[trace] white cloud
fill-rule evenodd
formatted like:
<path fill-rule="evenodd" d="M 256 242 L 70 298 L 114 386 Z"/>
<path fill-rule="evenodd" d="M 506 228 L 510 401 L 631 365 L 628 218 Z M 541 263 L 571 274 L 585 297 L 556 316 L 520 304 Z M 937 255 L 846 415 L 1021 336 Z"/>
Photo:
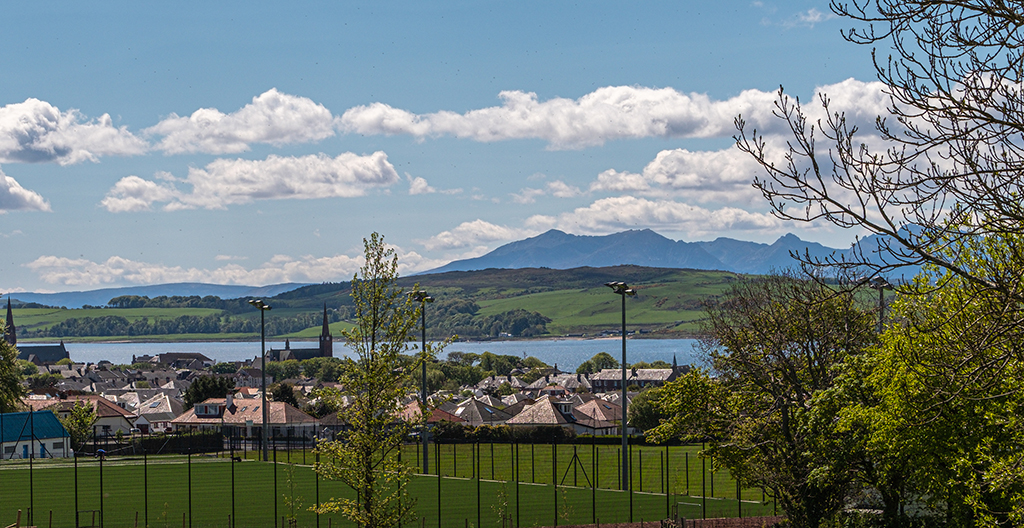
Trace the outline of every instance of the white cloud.
<path fill-rule="evenodd" d="M 705 94 L 683 94 L 671 88 L 653 88 L 633 86 L 611 86 L 598 89 L 577 99 L 559 98 L 540 101 L 535 93 L 504 91 L 498 94 L 504 104 L 459 114 L 451 111 L 417 114 L 379 102 L 348 109 L 340 119 L 341 130 L 349 133 L 394 135 L 401 134 L 423 137 L 451 136 L 485 142 L 515 139 L 539 139 L 547 141 L 550 149 L 575 149 L 599 145 L 611 140 L 645 138 L 730 137 L 735 133 L 734 118 L 741 114 L 750 126 L 762 133 L 789 134 L 784 124 L 772 114 L 777 93 L 749 89 L 727 100 L 713 100 Z M 874 116 L 885 112 L 885 102 L 879 82 L 867 83 L 850 79 L 834 85 L 819 87 L 818 92 L 828 93 L 837 104 L 834 110 L 848 110 L 857 114 L 870 114 L 867 125 L 873 124 Z"/>
<path fill-rule="evenodd" d="M 97 161 L 101 156 L 114 155 L 137 155 L 148 151 L 147 143 L 135 136 L 124 127 L 114 127 L 110 115 L 104 114 L 97 119 L 89 120 L 75 109 L 62 112 L 50 103 L 29 97 L 26 101 L 0 107 L 0 162 L 55 162 L 65 165 L 88 161 Z"/>
<path fill-rule="evenodd" d="M 514 228 L 493 224 L 484 220 L 479 219 L 469 222 L 464 222 L 452 230 L 444 231 L 423 242 L 424 248 L 430 251 L 437 250 L 449 250 L 475 247 L 474 252 L 486 247 L 490 243 L 502 241 L 510 241 L 535 234 L 533 230 Z"/>
<path fill-rule="evenodd" d="M 410 175 L 406 174 L 406 177 L 410 184 L 409 193 L 411 195 L 415 195 L 436 193 L 438 191 L 430 186 L 425 178 L 419 177 L 414 178 Z"/>
<path fill-rule="evenodd" d="M 0 213 L 8 211 L 19 210 L 51 211 L 49 203 L 39 194 L 30 190 L 25 189 L 13 178 L 0 171 Z M 6 234 L 2 236 L 6 239 Z"/>
<path fill-rule="evenodd" d="M 519 193 L 511 193 L 512 201 L 519 204 L 527 204 L 534 203 L 537 197 L 547 195 L 553 196 L 559 198 L 570 198 L 578 196 L 582 194 L 581 190 L 576 186 L 572 186 L 560 180 L 555 180 L 546 184 L 544 189 L 528 188 L 521 189 Z"/>
<path fill-rule="evenodd" d="M 164 136 L 155 147 L 169 154 L 192 153 L 226 154 L 247 151 L 252 143 L 265 143 L 277 146 L 288 144 L 313 142 L 332 136 L 334 132 L 335 119 L 329 110 L 307 98 L 282 93 L 272 89 L 254 98 L 251 103 L 232 113 L 225 114 L 214 108 L 201 108 L 185 118 L 173 114 L 143 132 L 155 136 Z"/>
<path fill-rule="evenodd" d="M 112 284 L 153 284 L 177 282 L 201 282 L 217 284 L 262 285 L 286 282 L 316 282 L 350 280 L 363 263 L 362 255 L 353 256 L 339 255 L 320 257 L 309 255 L 296 258 L 284 255 L 276 255 L 268 261 L 250 269 L 234 263 L 211 269 L 174 266 L 130 260 L 119 256 L 113 256 L 102 262 L 53 256 L 42 256 L 25 265 L 47 283 L 69 286 L 92 286 Z M 399 273 L 410 273 L 439 267 L 447 262 L 425 258 L 418 253 L 396 248 L 400 264 Z"/>
<path fill-rule="evenodd" d="M 216 255 L 214 258 L 215 261 L 223 261 L 242 260 L 246 260 L 249 258 L 244 256 L 222 255 Z"/>
<path fill-rule="evenodd" d="M 792 27 L 796 26 L 813 27 L 817 24 L 837 17 L 833 12 L 822 12 L 815 8 L 812 8 L 808 10 L 809 11 L 796 13 L 791 20 L 787 21 L 785 25 Z"/>
<path fill-rule="evenodd" d="M 730 230 L 747 230 L 756 231 L 775 230 L 782 227 L 782 222 L 769 214 L 755 213 L 732 207 L 725 207 L 713 210 L 668 200 L 651 200 L 629 196 L 599 199 L 588 206 L 554 216 L 537 215 L 527 220 L 527 227 L 540 230 L 554 227 L 569 232 L 595 234 L 605 234 L 630 229 L 650 228 L 656 230 L 685 232 L 694 237 Z"/>
<path fill-rule="evenodd" d="M 652 161 L 645 166 L 641 174 L 611 170 L 603 171 L 590 186 L 590 192 L 608 192 L 631 193 L 660 197 L 683 196 L 702 203 L 717 202 L 760 201 L 760 193 L 753 189 L 751 184 L 755 176 L 761 175 L 761 168 L 751 156 L 733 148 L 717 151 L 690 151 L 685 149 L 662 150 Z"/>
<path fill-rule="evenodd" d="M 178 189 L 175 181 L 159 183 L 134 176 L 128 176 L 117 182 L 100 204 L 111 212 L 137 211 L 150 209 L 154 203 L 165 203 L 164 210 L 173 210 L 199 208 L 222 209 L 230 205 L 248 203 L 257 200 L 284 199 L 309 199 L 335 197 L 356 197 L 365 195 L 370 189 L 386 187 L 397 182 L 400 178 L 384 152 L 379 151 L 369 155 L 362 156 L 346 152 L 334 158 L 322 154 L 299 157 L 283 157 L 272 155 L 263 160 L 223 159 L 214 161 L 203 168 L 191 168 L 187 177 L 179 182 L 191 186 L 191 192 L 186 193 Z"/>

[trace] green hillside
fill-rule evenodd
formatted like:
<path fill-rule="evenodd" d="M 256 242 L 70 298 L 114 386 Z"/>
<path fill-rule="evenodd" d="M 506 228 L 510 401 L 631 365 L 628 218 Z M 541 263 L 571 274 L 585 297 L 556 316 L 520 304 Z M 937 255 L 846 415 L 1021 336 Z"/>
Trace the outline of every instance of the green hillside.
<path fill-rule="evenodd" d="M 654 336 L 681 337 L 695 332 L 702 299 L 722 293 L 739 275 L 728 272 L 618 266 L 604 268 L 487 270 L 468 272 L 454 272 L 401 278 L 400 286 L 410 289 L 417 284 L 437 300 L 427 308 L 428 333 L 437 338 L 454 333 L 471 338 L 485 338 L 507 333 L 517 336 L 559 336 L 569 334 L 595 334 L 621 326 L 621 300 L 603 283 L 622 280 L 639 292 L 626 300 L 628 328 L 640 329 Z M 72 309 L 42 308 L 14 309 L 19 336 L 30 340 L 59 337 L 68 340 L 127 339 L 151 341 L 241 339 L 258 337 L 259 312 L 248 308 L 244 300 L 222 300 L 215 298 L 139 298 L 120 304 L 145 307 Z M 331 329 L 336 334 L 350 325 L 351 308 L 350 285 L 346 282 L 306 286 L 265 300 L 274 308 L 267 315 L 268 336 L 313 339 L 320 333 L 323 306 L 327 306 Z"/>

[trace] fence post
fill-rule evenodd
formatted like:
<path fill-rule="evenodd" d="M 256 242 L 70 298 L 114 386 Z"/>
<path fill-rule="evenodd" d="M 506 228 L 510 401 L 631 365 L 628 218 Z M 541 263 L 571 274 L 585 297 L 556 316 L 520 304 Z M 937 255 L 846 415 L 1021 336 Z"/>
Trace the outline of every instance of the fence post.
<path fill-rule="evenodd" d="M 141 446 L 143 451 L 144 461 L 144 526 L 149 527 L 148 516 L 148 453 L 145 444 L 145 440 L 143 437 Z"/>
<path fill-rule="evenodd" d="M 191 463 L 192 447 L 190 444 L 187 449 L 187 470 L 188 492 L 188 524 L 189 528 L 192 528 L 192 482 Z"/>
<path fill-rule="evenodd" d="M 558 493 L 557 470 L 557 444 L 552 440 L 552 481 L 554 493 L 554 500 L 553 504 L 554 516 L 554 526 L 558 527 Z"/>
<path fill-rule="evenodd" d="M 477 527 L 482 527 L 481 502 L 481 477 L 479 469 L 480 463 L 480 449 L 475 449 L 474 473 L 476 474 L 477 508 Z"/>
<path fill-rule="evenodd" d="M 232 522 L 235 523 L 236 517 L 236 497 L 234 455 L 234 445 L 233 438 L 229 437 L 229 448 L 231 471 L 231 496 L 232 514 L 231 516 Z M 232 524 L 232 528 L 235 526 Z"/>
<path fill-rule="evenodd" d="M 278 467 L 276 460 L 277 447 L 276 432 L 271 445 L 273 449 L 273 479 L 274 489 L 273 493 L 274 517 L 274 523 L 278 518 L 278 499 L 277 476 Z M 268 424 L 262 424 L 266 427 Z"/>
<path fill-rule="evenodd" d="M 99 457 L 99 484 L 100 506 L 100 528 L 104 528 L 105 522 L 104 497 L 103 488 L 103 461 L 106 454 L 101 454 Z M 31 518 L 31 511 L 30 516 Z"/>

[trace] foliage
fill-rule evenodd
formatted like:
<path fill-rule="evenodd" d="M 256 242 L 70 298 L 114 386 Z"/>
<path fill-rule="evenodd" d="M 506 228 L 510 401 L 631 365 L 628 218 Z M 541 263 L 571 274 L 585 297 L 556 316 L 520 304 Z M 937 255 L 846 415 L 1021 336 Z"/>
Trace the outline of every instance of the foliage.
<path fill-rule="evenodd" d="M 859 309 L 852 294 L 835 292 L 819 283 L 781 275 L 739 282 L 723 298 L 707 302 L 702 345 L 711 358 L 715 377 L 705 370 L 694 370 L 663 387 L 657 404 L 670 418 L 648 434 L 657 441 L 673 437 L 709 441 L 707 453 L 750 486 L 763 487 L 776 498 L 794 528 L 813 528 L 836 513 L 843 504 L 851 484 L 850 463 L 851 439 L 834 428 L 837 410 L 816 404 L 822 393 L 833 386 L 837 366 L 877 341 L 870 313 Z"/>
<path fill-rule="evenodd" d="M 303 375 L 310 378 L 314 378 L 322 382 L 334 382 L 338 380 L 342 374 L 343 363 L 341 359 L 332 357 L 325 358 L 321 357 L 301 361 Z"/>
<path fill-rule="evenodd" d="M 270 396 L 273 401 L 287 403 L 299 409 L 300 405 L 295 395 L 293 386 L 286 383 L 278 383 L 269 388 Z"/>
<path fill-rule="evenodd" d="M 234 389 L 235 383 L 231 378 L 220 376 L 201 376 L 194 379 L 188 389 L 185 391 L 184 398 L 185 409 L 191 409 L 195 404 L 200 403 L 210 398 L 225 398 L 228 392 Z"/>
<path fill-rule="evenodd" d="M 628 423 L 635 428 L 645 432 L 659 425 L 662 421 L 670 418 L 656 404 L 661 396 L 661 390 L 658 388 L 648 388 L 640 393 L 629 402 L 628 411 Z"/>
<path fill-rule="evenodd" d="M 73 365 L 72 359 L 68 358 L 63 358 L 61 359 L 55 363 L 55 365 L 62 366 L 66 366 Z"/>
<path fill-rule="evenodd" d="M 29 376 L 37 374 L 39 371 L 38 366 L 31 362 L 26 360 L 21 359 L 17 359 L 15 363 L 20 372 L 21 376 Z M 14 356 L 16 358 L 17 356 L 17 352 L 15 349 Z M 12 346 L 11 349 L 14 349 Z"/>
<path fill-rule="evenodd" d="M 396 453 L 412 429 L 412 424 L 399 418 L 401 400 L 410 369 L 401 368 L 402 354 L 407 348 L 407 340 L 419 319 L 418 303 L 396 286 L 398 263 L 394 250 L 385 245 L 382 237 L 375 233 L 364 241 L 365 264 L 352 282 L 355 327 L 345 332 L 346 339 L 356 358 L 347 360 L 341 381 L 347 393 L 354 397 L 349 405 L 339 410 L 339 418 L 350 425 L 340 440 L 320 443 L 317 448 L 321 461 L 315 464 L 315 470 L 324 478 L 343 481 L 357 492 L 358 500 L 334 498 L 315 507 L 321 513 L 340 511 L 356 524 L 370 528 L 395 526 L 412 520 L 414 502 L 406 493 L 411 468 L 397 462 Z"/>
<path fill-rule="evenodd" d="M 20 405 L 24 390 L 21 382 L 23 373 L 16 362 L 18 351 L 5 340 L 0 339 L 0 413 L 15 412 Z M 3 331 L 4 325 L 0 321 L 0 335 Z"/>
<path fill-rule="evenodd" d="M 60 420 L 66 430 L 69 434 L 73 448 L 78 451 L 93 434 L 93 426 L 96 421 L 97 417 L 96 413 L 92 405 L 83 401 L 77 401 L 66 418 Z"/>
<path fill-rule="evenodd" d="M 211 373 L 216 374 L 234 374 L 238 369 L 235 363 L 224 362 L 220 362 L 213 365 L 208 369 Z"/>
<path fill-rule="evenodd" d="M 606 352 L 600 352 L 581 364 L 576 371 L 577 374 L 592 374 L 600 371 L 604 369 L 616 369 L 620 367 L 619 362 L 610 354 Z"/>
<path fill-rule="evenodd" d="M 284 361 L 267 361 L 265 368 L 267 376 L 272 378 L 277 381 L 299 377 L 301 372 L 301 367 L 299 361 L 295 360 L 288 360 Z"/>
<path fill-rule="evenodd" d="M 64 380 L 60 374 L 52 374 L 47 372 L 32 375 L 27 377 L 28 384 L 30 390 L 36 390 L 56 387 L 57 384 Z"/>

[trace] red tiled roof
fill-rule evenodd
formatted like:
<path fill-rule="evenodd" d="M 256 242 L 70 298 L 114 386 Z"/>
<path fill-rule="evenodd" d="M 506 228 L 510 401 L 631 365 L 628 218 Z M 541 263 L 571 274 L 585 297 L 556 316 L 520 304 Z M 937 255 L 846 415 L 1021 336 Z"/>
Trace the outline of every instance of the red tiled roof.
<path fill-rule="evenodd" d="M 263 421 L 262 416 L 261 402 L 254 400 L 234 400 L 231 408 L 223 410 L 223 424 L 244 426 L 248 421 L 252 421 L 253 425 L 262 425 Z M 267 402 L 269 407 L 269 424 L 278 425 L 315 423 L 319 420 L 284 402 Z M 214 424 L 218 425 L 222 423 L 221 416 L 197 416 L 195 406 L 170 422 L 179 425 Z M 226 401 L 224 398 L 210 398 L 198 405 L 208 405 L 215 404 L 223 408 Z"/>

